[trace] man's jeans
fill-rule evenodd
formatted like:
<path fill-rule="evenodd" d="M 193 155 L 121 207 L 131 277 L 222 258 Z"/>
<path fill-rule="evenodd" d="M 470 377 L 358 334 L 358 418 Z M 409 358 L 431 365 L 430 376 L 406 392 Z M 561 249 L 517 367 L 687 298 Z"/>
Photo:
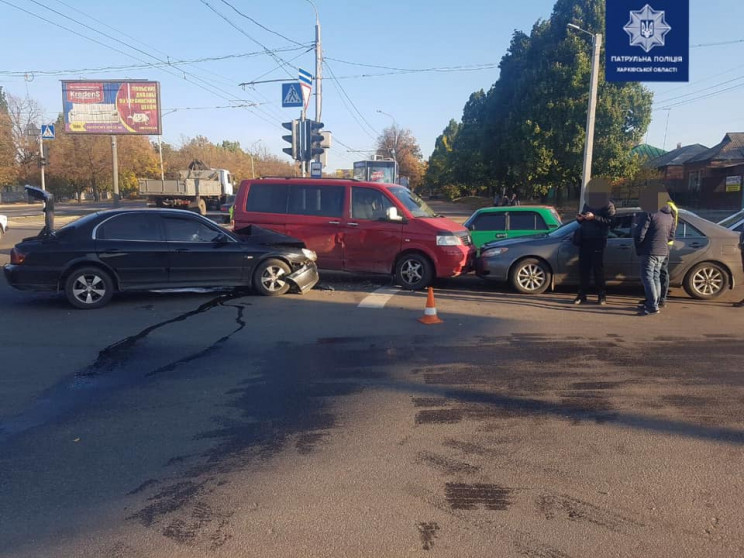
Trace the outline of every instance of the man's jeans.
<path fill-rule="evenodd" d="M 664 259 L 660 273 L 660 278 L 661 290 L 658 303 L 665 303 L 668 296 L 669 286 L 669 256 L 664 258 Z"/>
<path fill-rule="evenodd" d="M 658 303 L 662 294 L 661 287 L 660 274 L 665 256 L 656 256 L 644 255 L 640 257 L 641 267 L 641 281 L 644 287 L 646 303 L 645 306 L 647 311 L 652 312 L 658 311 Z"/>

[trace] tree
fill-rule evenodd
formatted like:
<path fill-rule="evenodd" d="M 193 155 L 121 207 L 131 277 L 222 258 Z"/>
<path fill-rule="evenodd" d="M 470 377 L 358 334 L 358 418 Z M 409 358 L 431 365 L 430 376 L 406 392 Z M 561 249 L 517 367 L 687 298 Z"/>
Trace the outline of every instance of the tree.
<path fill-rule="evenodd" d="M 411 131 L 407 129 L 401 129 L 394 124 L 384 130 L 378 139 L 376 152 L 378 156 L 387 157 L 397 160 L 400 176 L 408 178 L 410 187 L 414 190 L 420 187 L 423 181 L 424 167 L 420 148 Z"/>
<path fill-rule="evenodd" d="M 8 110 L 8 105 L 6 97 L 2 87 L 0 85 L 0 186 L 12 183 L 17 179 L 18 170 L 15 158 L 15 149 L 13 139 L 12 124 Z"/>
<path fill-rule="evenodd" d="M 39 126 L 44 112 L 35 100 L 28 98 L 23 99 L 12 95 L 7 95 L 6 100 L 8 117 L 10 121 L 15 160 L 18 166 L 19 176 L 22 182 L 40 182 L 39 161 L 39 150 L 38 141 L 40 130 Z"/>
<path fill-rule="evenodd" d="M 604 31 L 605 2 L 601 0 L 557 0 L 549 20 L 536 22 L 529 35 L 515 30 L 509 47 L 500 64 L 500 76 L 483 98 L 482 92 L 473 93 L 465 106 L 462 124 L 450 158 L 455 180 L 474 188 L 482 188 L 485 182 L 516 190 L 524 197 L 545 196 L 552 190 L 558 199 L 568 193 L 576 193 L 580 185 L 591 67 L 591 50 L 584 35 L 567 32 L 567 23 L 573 23 L 593 33 Z M 629 151 L 642 137 L 650 121 L 652 94 L 640 83 L 605 83 L 603 63 L 600 68 L 593 165 L 593 174 L 613 179 L 627 175 L 633 167 Z"/>
<path fill-rule="evenodd" d="M 451 119 L 448 125 L 437 139 L 435 143 L 435 147 L 428 164 L 427 171 L 424 178 L 427 185 L 432 191 L 440 191 L 446 186 L 453 183 L 453 175 L 452 170 L 453 160 L 453 150 L 457 135 L 460 129 L 460 124 L 453 119 Z"/>

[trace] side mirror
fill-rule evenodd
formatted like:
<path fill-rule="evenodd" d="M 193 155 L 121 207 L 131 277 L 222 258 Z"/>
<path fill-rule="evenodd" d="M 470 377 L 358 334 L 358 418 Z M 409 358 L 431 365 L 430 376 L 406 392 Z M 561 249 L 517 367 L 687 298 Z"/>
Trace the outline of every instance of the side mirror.
<path fill-rule="evenodd" d="M 396 207 L 389 207 L 386 211 L 386 216 L 389 221 L 401 222 L 403 221 L 403 217 L 402 216 L 398 214 L 398 211 Z"/>
<path fill-rule="evenodd" d="M 220 233 L 214 238 L 213 242 L 216 244 L 226 244 L 228 241 L 228 237 L 224 233 Z"/>

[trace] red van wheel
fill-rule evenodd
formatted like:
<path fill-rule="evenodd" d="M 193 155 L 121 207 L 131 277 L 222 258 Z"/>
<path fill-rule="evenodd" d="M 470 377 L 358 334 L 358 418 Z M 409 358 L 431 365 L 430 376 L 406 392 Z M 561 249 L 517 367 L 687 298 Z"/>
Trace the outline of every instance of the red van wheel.
<path fill-rule="evenodd" d="M 433 267 L 430 261 L 425 256 L 415 253 L 409 253 L 400 257 L 396 264 L 395 271 L 396 282 L 403 287 L 407 289 L 414 290 L 425 288 L 432 282 L 433 276 Z"/>

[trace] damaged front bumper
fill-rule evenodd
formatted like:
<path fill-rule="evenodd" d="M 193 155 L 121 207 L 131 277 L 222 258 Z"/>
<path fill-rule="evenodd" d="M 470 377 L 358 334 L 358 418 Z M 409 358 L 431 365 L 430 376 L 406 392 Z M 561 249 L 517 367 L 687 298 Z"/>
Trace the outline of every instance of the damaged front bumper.
<path fill-rule="evenodd" d="M 319 276 L 317 267 L 314 262 L 308 262 L 294 272 L 287 276 L 286 279 L 290 284 L 295 292 L 302 294 L 312 289 L 319 282 Z"/>

